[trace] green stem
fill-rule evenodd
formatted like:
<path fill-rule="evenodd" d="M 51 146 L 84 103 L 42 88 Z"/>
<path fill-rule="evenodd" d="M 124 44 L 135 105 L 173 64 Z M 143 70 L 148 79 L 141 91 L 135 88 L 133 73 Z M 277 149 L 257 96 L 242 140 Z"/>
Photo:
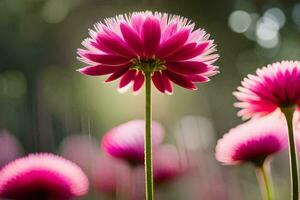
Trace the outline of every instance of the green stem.
<path fill-rule="evenodd" d="M 272 183 L 271 178 L 268 177 L 268 175 L 266 167 L 267 163 L 257 166 L 257 177 L 259 182 L 261 186 L 261 191 L 263 198 L 264 196 L 266 200 L 272 200 Z M 265 192 L 265 196 L 264 194 Z"/>
<path fill-rule="evenodd" d="M 290 106 L 288 107 L 282 107 L 281 109 L 284 114 L 285 115 L 288 127 L 289 148 L 290 165 L 291 181 L 292 193 L 291 199 L 294 200 L 298 200 L 299 196 L 298 189 L 298 168 L 297 153 L 295 148 L 295 144 L 293 130 L 293 115 L 295 110 L 295 106 Z"/>
<path fill-rule="evenodd" d="M 146 70 L 145 73 L 145 88 L 146 86 L 145 95 L 146 100 L 145 107 L 145 174 L 146 194 L 146 200 L 153 200 L 153 194 L 154 196 L 153 187 L 153 175 L 152 156 L 152 152 L 151 125 L 152 120 L 151 99 L 151 70 Z"/>

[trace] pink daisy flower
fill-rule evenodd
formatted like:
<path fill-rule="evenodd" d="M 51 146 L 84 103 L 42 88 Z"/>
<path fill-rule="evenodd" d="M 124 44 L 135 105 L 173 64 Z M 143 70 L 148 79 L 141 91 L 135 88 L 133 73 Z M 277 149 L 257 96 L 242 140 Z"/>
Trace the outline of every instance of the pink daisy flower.
<path fill-rule="evenodd" d="M 0 197 L 5 198 L 21 200 L 39 200 L 43 199 L 64 200 L 72 197 L 81 196 L 87 193 L 88 189 L 88 179 L 78 166 L 63 158 L 52 154 L 44 153 L 34 154 L 15 160 L 4 167 L 0 172 Z"/>
<path fill-rule="evenodd" d="M 90 37 L 84 40 L 81 44 L 87 49 L 78 49 L 79 60 L 87 64 L 87 66 L 78 70 L 83 74 L 94 76 L 109 75 L 105 82 L 110 82 L 120 78 L 119 87 L 121 89 L 128 88 L 128 86 L 133 85 L 133 91 L 136 92 L 140 90 L 144 82 L 144 74 L 145 68 L 150 68 L 152 75 L 152 80 L 157 89 L 163 93 L 173 93 L 173 83 L 188 89 L 197 90 L 195 83 L 201 83 L 209 81 L 209 77 L 215 75 L 218 71 L 214 63 L 219 57 L 216 53 L 215 45 L 213 40 L 209 39 L 210 35 L 206 33 L 203 29 L 195 29 L 195 24 L 186 18 L 180 16 L 157 12 L 146 11 L 144 12 L 135 12 L 106 19 L 102 22 L 95 24 L 94 30 L 89 31 Z"/>
<path fill-rule="evenodd" d="M 105 152 L 114 157 L 123 159 L 134 165 L 139 163 L 144 164 L 144 152 L 145 124 L 144 120 L 134 120 L 120 125 L 108 131 L 104 136 L 102 140 L 101 147 Z M 153 122 L 151 134 L 152 134 L 152 141 L 153 149 L 160 145 L 163 140 L 164 136 L 164 131 L 161 125 L 156 122 Z"/>
<path fill-rule="evenodd" d="M 300 63 L 297 61 L 283 61 L 281 62 L 273 63 L 256 71 L 256 75 L 248 75 L 242 82 L 242 86 L 238 87 L 238 91 L 233 93 L 237 98 L 240 102 L 236 103 L 235 106 L 242 109 L 237 115 L 242 116 L 247 119 L 256 115 L 262 116 L 270 113 L 277 109 L 277 108 L 292 105 L 300 106 Z"/>
<path fill-rule="evenodd" d="M 267 117 L 257 119 L 253 119 L 247 122 L 232 129 L 219 140 L 216 147 L 216 159 L 226 165 L 232 165 L 239 164 L 245 162 L 251 162 L 257 165 L 261 165 L 266 158 L 271 155 L 281 151 L 287 146 L 288 140 L 287 131 L 287 127 L 283 119 L 276 115 L 272 115 Z"/>

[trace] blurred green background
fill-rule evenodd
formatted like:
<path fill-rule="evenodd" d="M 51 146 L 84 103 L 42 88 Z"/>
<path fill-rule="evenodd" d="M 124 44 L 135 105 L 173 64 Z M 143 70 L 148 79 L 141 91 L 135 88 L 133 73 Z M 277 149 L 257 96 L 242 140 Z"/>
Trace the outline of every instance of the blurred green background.
<path fill-rule="evenodd" d="M 202 159 L 204 173 L 210 173 L 212 177 L 199 177 L 202 181 L 217 176 L 217 183 L 212 183 L 211 193 L 218 191 L 218 184 L 222 188 L 222 198 L 207 197 L 201 199 L 260 199 L 252 166 L 234 167 L 223 167 L 213 159 L 216 139 L 241 121 L 236 115 L 237 109 L 232 106 L 235 100 L 232 93 L 246 74 L 255 72 L 255 69 L 274 61 L 300 59 L 300 1 L 286 0 L 269 1 L 265 0 L 212 0 L 208 1 L 196 0 L 29 0 L 0 0 L 0 128 L 8 130 L 18 138 L 26 153 L 42 151 L 57 152 L 60 144 L 65 136 L 80 133 L 91 134 L 100 140 L 102 135 L 112 127 L 132 119 L 143 118 L 144 104 L 143 92 L 136 96 L 129 92 L 120 95 L 117 90 L 117 83 L 103 85 L 104 77 L 86 77 L 75 71 L 84 65 L 76 59 L 76 49 L 81 47 L 81 41 L 88 36 L 88 28 L 92 28 L 93 24 L 107 17 L 111 17 L 117 14 L 143 10 L 161 11 L 185 16 L 196 22 L 197 27 L 201 27 L 211 34 L 217 45 L 220 58 L 217 64 L 220 68 L 220 74 L 212 78 L 211 82 L 200 85 L 198 91 L 190 91 L 177 87 L 173 95 L 163 95 L 154 90 L 153 95 L 153 118 L 164 125 L 167 131 L 167 142 L 178 143 L 178 131 L 183 135 L 191 129 L 186 121 L 192 118 L 200 119 L 202 126 L 197 127 L 199 143 L 191 144 L 195 136 L 187 133 L 187 146 L 193 145 L 208 156 Z M 274 179 L 279 190 L 278 199 L 288 199 L 289 182 L 288 172 L 288 163 L 285 153 L 276 158 L 273 167 Z M 187 129 L 179 129 L 183 123 Z"/>

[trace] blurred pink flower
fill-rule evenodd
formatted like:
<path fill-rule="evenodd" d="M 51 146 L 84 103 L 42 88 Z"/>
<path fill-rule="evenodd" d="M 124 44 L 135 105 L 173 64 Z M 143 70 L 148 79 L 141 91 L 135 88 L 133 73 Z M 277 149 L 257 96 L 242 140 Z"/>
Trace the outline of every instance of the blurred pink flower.
<path fill-rule="evenodd" d="M 284 61 L 280 62 L 274 63 L 256 71 L 256 75 L 250 75 L 242 81 L 242 86 L 238 87 L 238 91 L 233 93 L 240 102 L 235 103 L 235 106 L 242 109 L 238 114 L 239 116 L 243 116 L 243 118 L 248 118 L 252 117 L 256 115 L 262 116 L 270 113 L 282 106 L 295 105 L 300 106 L 300 63 L 297 61 Z"/>
<path fill-rule="evenodd" d="M 182 162 L 178 151 L 175 146 L 171 145 L 166 145 L 166 144 L 161 146 L 154 152 L 153 157 L 153 165 L 154 181 L 158 183 L 170 181 L 182 175 L 187 171 L 188 167 L 187 163 Z"/>
<path fill-rule="evenodd" d="M 2 167 L 11 161 L 15 159 L 21 155 L 23 151 L 20 145 L 15 137 L 7 131 L 5 130 L 1 130 L 0 133 L 0 168 Z"/>
<path fill-rule="evenodd" d="M 297 109 L 294 114 L 293 121 L 293 125 L 295 138 L 296 148 L 298 152 L 298 156 L 299 158 L 300 148 L 300 110 L 298 109 Z"/>
<path fill-rule="evenodd" d="M 216 53 L 214 41 L 209 39 L 210 35 L 206 33 L 203 29 L 194 29 L 196 25 L 186 18 L 180 16 L 157 12 L 146 11 L 144 12 L 135 12 L 106 19 L 102 22 L 95 24 L 95 30 L 89 30 L 90 37 L 84 40 L 81 44 L 87 49 L 78 49 L 79 60 L 87 64 L 87 66 L 79 70 L 82 74 L 94 76 L 109 75 L 105 82 L 109 82 L 121 78 L 118 88 L 122 89 L 133 84 L 133 91 L 136 92 L 140 90 L 144 81 L 144 75 L 143 71 L 146 65 L 150 65 L 153 70 L 152 80 L 157 89 L 163 93 L 172 93 L 173 89 L 172 82 L 187 89 L 198 89 L 194 83 L 200 83 L 209 81 L 209 77 L 218 73 L 217 67 L 212 64 L 220 57 Z"/>
<path fill-rule="evenodd" d="M 284 149 L 287 145 L 288 140 L 287 131 L 287 127 L 284 120 L 281 116 L 275 115 L 271 115 L 269 116 L 257 119 L 253 119 L 247 122 L 232 129 L 219 140 L 216 147 L 216 159 L 226 165 L 232 165 L 239 164 L 245 162 L 252 162 L 255 164 L 261 164 L 267 157 Z"/>
<path fill-rule="evenodd" d="M 118 158 L 123 159 L 134 165 L 137 164 L 144 164 L 144 141 L 145 133 L 144 135 L 145 129 L 144 131 L 145 124 L 144 120 L 134 120 L 120 125 L 108 131 L 104 136 L 102 140 L 101 147 L 103 151 L 114 157 Z M 153 122 L 151 134 L 152 134 L 152 143 L 153 149 L 160 145 L 163 140 L 164 136 L 164 131 L 161 125 L 157 122 Z"/>
<path fill-rule="evenodd" d="M 63 139 L 60 150 L 63 156 L 68 159 L 80 166 L 89 177 L 91 181 L 91 184 L 95 190 L 105 193 L 109 193 L 113 194 L 117 192 L 121 192 L 128 190 L 129 172 L 129 168 L 125 162 L 116 159 L 104 154 L 100 150 L 95 138 L 91 136 L 84 134 L 74 134 Z"/>
<path fill-rule="evenodd" d="M 98 142 L 95 138 L 86 134 L 76 134 L 65 137 L 60 147 L 60 152 L 63 157 L 75 163 L 79 166 L 84 170 L 86 174 L 90 176 L 92 169 L 92 167 L 94 163 L 96 158 L 99 157 L 100 152 Z"/>
<path fill-rule="evenodd" d="M 130 171 L 130 170 L 128 166 L 124 163 L 120 161 L 106 155 L 101 154 L 101 155 L 97 157 L 92 168 L 92 173 L 91 180 L 93 185 L 96 190 L 107 193 L 114 193 L 119 192 L 124 193 L 129 191 L 131 182 Z"/>
<path fill-rule="evenodd" d="M 32 154 L 28 156 L 20 158 L 6 165 L 0 172 L 0 197 L 19 200 L 39 200 L 43 199 L 64 200 L 77 196 L 81 196 L 87 193 L 88 189 L 88 179 L 79 167 L 71 162 L 61 157 L 47 153 L 42 153 L 38 154 Z"/>

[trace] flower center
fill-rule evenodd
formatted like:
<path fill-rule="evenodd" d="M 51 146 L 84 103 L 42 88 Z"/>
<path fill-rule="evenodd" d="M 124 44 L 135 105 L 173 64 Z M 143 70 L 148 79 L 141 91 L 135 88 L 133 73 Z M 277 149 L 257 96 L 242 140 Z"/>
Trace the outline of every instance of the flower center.
<path fill-rule="evenodd" d="M 152 73 L 156 71 L 160 71 L 165 70 L 167 69 L 165 65 L 164 66 L 165 62 L 163 60 L 157 59 L 146 59 L 148 60 L 142 59 L 133 59 L 131 69 L 135 69 L 144 72 L 148 72 Z"/>

